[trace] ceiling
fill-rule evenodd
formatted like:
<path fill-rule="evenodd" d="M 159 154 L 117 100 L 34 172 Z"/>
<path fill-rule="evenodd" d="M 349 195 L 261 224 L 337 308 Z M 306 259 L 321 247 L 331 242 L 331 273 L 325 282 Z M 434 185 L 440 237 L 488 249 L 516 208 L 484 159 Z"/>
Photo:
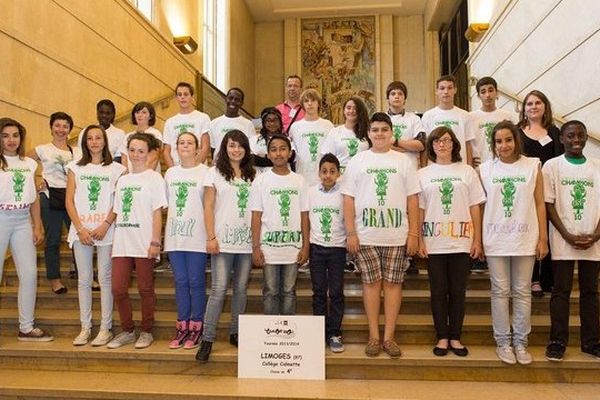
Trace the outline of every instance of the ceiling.
<path fill-rule="evenodd" d="M 255 22 L 279 21 L 288 18 L 330 16 L 389 14 L 400 16 L 420 15 L 423 14 L 427 0 L 404 0 L 400 1 L 386 0 L 245 0 Z"/>

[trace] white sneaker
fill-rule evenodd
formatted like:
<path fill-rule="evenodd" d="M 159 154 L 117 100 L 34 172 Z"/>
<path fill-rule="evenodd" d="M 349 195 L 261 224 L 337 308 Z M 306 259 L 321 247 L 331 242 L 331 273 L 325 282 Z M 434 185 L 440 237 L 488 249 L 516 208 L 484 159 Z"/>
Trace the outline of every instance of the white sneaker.
<path fill-rule="evenodd" d="M 533 359 L 531 355 L 528 351 L 526 346 L 522 345 L 516 345 L 515 348 L 515 353 L 517 362 L 522 365 L 528 365 L 532 363 Z"/>
<path fill-rule="evenodd" d="M 149 347 L 153 342 L 153 337 L 151 333 L 142 331 L 138 339 L 135 344 L 135 348 L 137 349 L 141 349 Z"/>
<path fill-rule="evenodd" d="M 123 331 L 116 336 L 107 344 L 107 348 L 112 349 L 120 348 L 121 347 L 128 344 L 134 343 L 136 339 L 135 336 L 135 332 L 129 332 Z"/>
<path fill-rule="evenodd" d="M 73 340 L 72 344 L 75 346 L 82 346 L 87 344 L 90 339 L 91 335 L 91 329 L 83 328 L 82 329 L 78 336 Z"/>
<path fill-rule="evenodd" d="M 101 329 L 96 337 L 91 343 L 91 345 L 95 347 L 107 345 L 107 343 L 109 343 L 113 337 L 112 331 L 104 329 Z"/>
<path fill-rule="evenodd" d="M 502 346 L 498 346 L 496 349 L 496 353 L 499 359 L 505 363 L 512 365 L 516 364 L 517 362 L 512 346 L 508 345 L 504 345 Z"/>

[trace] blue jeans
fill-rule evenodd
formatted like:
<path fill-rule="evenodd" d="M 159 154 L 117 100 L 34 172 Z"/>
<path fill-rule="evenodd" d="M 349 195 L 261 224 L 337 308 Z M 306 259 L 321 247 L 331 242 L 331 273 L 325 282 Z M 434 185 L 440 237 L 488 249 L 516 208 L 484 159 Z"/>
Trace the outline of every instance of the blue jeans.
<path fill-rule="evenodd" d="M 69 229 L 71 222 L 66 210 L 59 210 L 51 209 L 49 205 L 49 200 L 45 193 L 40 194 L 41 215 L 45 233 L 45 247 L 44 251 L 47 280 L 60 279 L 60 246 L 63 224 Z"/>
<path fill-rule="evenodd" d="M 344 313 L 344 269 L 346 262 L 346 249 L 341 247 L 325 247 L 311 243 L 310 248 L 310 269 L 313 293 L 312 299 L 313 311 L 313 315 L 321 315 L 325 316 L 326 328 L 326 340 L 333 336 L 341 336 L 341 325 Z M 330 299 L 329 310 L 327 302 L 328 294 Z"/>
<path fill-rule="evenodd" d="M 37 261 L 36 250 L 33 240 L 33 235 L 29 210 L 16 210 L 14 211 L 0 211 L 0 263 L 0 281 L 1 281 L 6 252 L 9 246 L 11 250 L 19 281 L 18 298 L 19 330 L 24 333 L 30 332 L 34 327 L 34 316 L 37 288 Z"/>
<path fill-rule="evenodd" d="M 218 253 L 220 254 L 211 256 L 211 268 L 212 284 L 211 293 L 209 297 L 206 312 L 203 328 L 203 335 L 202 340 L 210 342 L 214 342 L 216 338 L 217 325 L 222 311 L 230 278 L 232 281 L 233 294 L 231 308 L 231 317 L 230 334 L 238 334 L 238 323 L 239 315 L 244 313 L 246 309 L 247 299 L 247 288 L 252 266 L 251 254 Z"/>
<path fill-rule="evenodd" d="M 265 315 L 294 315 L 296 307 L 296 293 L 295 289 L 298 267 L 296 262 L 289 264 L 266 264 L 263 268 L 264 285 L 263 288 L 263 306 Z"/>
<path fill-rule="evenodd" d="M 187 321 L 191 320 L 197 322 L 203 321 L 206 302 L 206 283 L 205 270 L 207 258 L 207 254 L 202 252 L 180 251 L 170 251 L 169 258 L 174 276 L 175 286 L 175 293 L 177 308 L 177 321 Z"/>

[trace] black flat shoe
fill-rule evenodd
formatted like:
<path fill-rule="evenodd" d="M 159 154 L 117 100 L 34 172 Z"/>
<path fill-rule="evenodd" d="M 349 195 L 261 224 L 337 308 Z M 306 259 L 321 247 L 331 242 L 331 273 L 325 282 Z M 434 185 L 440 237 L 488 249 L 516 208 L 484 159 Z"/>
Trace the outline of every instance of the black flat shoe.
<path fill-rule="evenodd" d="M 443 348 L 436 346 L 433 349 L 433 353 L 434 355 L 439 357 L 446 356 L 448 353 L 448 348 Z"/>
<path fill-rule="evenodd" d="M 455 348 L 450 345 L 449 348 L 455 355 L 461 357 L 465 357 L 467 356 L 469 352 L 466 346 L 465 346 L 461 348 Z"/>
<path fill-rule="evenodd" d="M 236 347 L 238 347 L 238 334 L 230 334 L 230 336 L 229 340 L 230 344 Z"/>
<path fill-rule="evenodd" d="M 69 291 L 68 290 L 65 286 L 63 286 L 57 289 L 52 289 L 52 291 L 53 293 L 58 295 L 65 294 Z"/>

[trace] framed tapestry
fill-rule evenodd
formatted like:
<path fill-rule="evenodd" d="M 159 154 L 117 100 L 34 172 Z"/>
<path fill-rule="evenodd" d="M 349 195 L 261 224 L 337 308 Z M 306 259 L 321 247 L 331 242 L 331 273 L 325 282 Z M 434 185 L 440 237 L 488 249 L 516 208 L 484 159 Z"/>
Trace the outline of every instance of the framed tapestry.
<path fill-rule="evenodd" d="M 353 95 L 361 97 L 365 102 L 370 114 L 376 111 L 377 107 L 376 78 L 376 20 L 374 16 L 363 16 L 359 17 L 321 18 L 301 19 L 300 28 L 301 75 L 304 81 L 304 87 L 317 89 L 323 97 L 322 116 L 330 120 L 336 125 L 343 123 L 343 106 L 346 100 Z"/>

